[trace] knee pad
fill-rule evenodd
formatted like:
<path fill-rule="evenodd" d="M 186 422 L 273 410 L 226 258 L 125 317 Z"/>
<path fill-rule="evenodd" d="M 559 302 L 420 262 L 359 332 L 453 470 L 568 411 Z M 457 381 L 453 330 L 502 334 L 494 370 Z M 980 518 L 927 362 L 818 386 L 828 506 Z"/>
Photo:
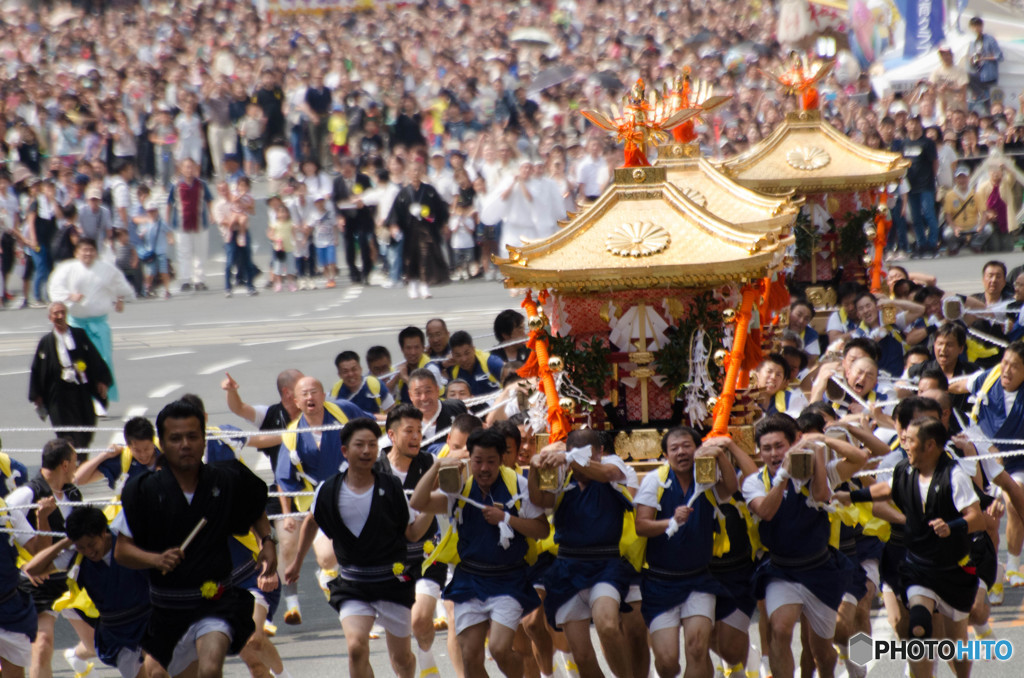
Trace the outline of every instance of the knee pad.
<path fill-rule="evenodd" d="M 929 638 L 932 634 L 932 613 L 923 605 L 914 605 L 909 608 L 909 624 L 911 636 L 915 638 Z M 919 635 L 914 632 L 915 628 L 923 628 L 923 633 Z"/>

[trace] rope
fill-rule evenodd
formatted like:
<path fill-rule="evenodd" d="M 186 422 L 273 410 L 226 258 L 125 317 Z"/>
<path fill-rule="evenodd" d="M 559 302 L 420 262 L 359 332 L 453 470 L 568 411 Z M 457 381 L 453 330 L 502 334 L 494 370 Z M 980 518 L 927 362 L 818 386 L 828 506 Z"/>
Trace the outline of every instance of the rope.
<path fill-rule="evenodd" d="M 60 501 L 56 502 L 56 506 L 76 507 L 97 506 L 120 506 L 122 502 L 114 500 L 109 501 L 92 501 L 88 502 L 84 501 L 79 502 L 69 501 Z M 0 507 L 0 512 L 20 511 L 27 510 L 40 509 L 41 505 L 37 503 L 33 504 L 11 505 Z"/>
<path fill-rule="evenodd" d="M 988 459 L 999 459 L 1024 455 L 1024 448 L 1015 450 L 1003 451 L 994 452 L 956 458 L 970 461 L 980 461 Z M 1024 439 L 991 439 L 984 437 L 972 436 L 968 434 L 968 440 L 974 443 L 980 442 L 996 444 L 1009 444 L 1024 445 Z M 857 472 L 852 476 L 855 478 L 874 476 L 880 474 L 890 474 L 894 472 L 894 467 L 870 470 Z"/>
<path fill-rule="evenodd" d="M 295 512 L 291 513 L 281 514 L 268 515 L 268 519 L 273 521 L 274 520 L 302 517 L 303 518 L 311 512 Z"/>
<path fill-rule="evenodd" d="M 526 343 L 528 339 L 524 338 L 522 339 L 512 340 L 497 344 L 483 351 L 489 353 L 501 349 Z M 400 369 L 394 369 L 390 372 L 379 376 L 378 379 L 386 380 L 399 374 Z M 393 365 L 392 368 L 400 368 L 408 363 L 404 360 Z M 475 336 L 473 340 L 486 338 L 486 336 Z M 445 358 L 436 359 L 431 360 L 444 360 Z"/>
<path fill-rule="evenodd" d="M 1009 346 L 1009 343 L 1003 340 L 993 336 L 970 327 L 967 327 L 967 333 L 986 342 L 1005 349 Z"/>
<path fill-rule="evenodd" d="M 31 534 L 37 536 L 64 538 L 68 537 L 65 533 L 49 531 L 38 531 L 30 529 L 6 528 L 0 528 L 0 533 L 17 534 Z"/>
<path fill-rule="evenodd" d="M 282 491 L 280 492 L 268 492 L 268 497 L 289 497 L 312 496 L 316 493 L 312 491 L 302 491 L 286 492 Z"/>

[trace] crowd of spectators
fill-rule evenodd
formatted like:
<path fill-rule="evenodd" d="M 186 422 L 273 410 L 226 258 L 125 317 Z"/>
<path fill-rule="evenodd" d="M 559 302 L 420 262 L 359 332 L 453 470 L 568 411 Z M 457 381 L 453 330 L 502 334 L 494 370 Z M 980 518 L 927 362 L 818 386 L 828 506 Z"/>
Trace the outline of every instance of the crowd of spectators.
<path fill-rule="evenodd" d="M 255 275 L 270 268 L 274 289 L 334 286 L 341 246 L 351 281 L 400 285 L 413 248 L 443 259 L 428 282 L 496 275 L 488 256 L 526 238 L 549 236 L 566 212 L 601 193 L 618 161 L 615 140 L 590 128 L 578 110 L 614 104 L 636 77 L 658 85 L 685 68 L 732 100 L 696 128 L 703 153 L 717 158 L 741 152 L 765 138 L 798 103 L 775 82 L 792 47 L 776 41 L 777 8 L 772 2 L 568 0 L 556 2 L 387 4 L 365 11 L 265 18 L 245 1 L 151 2 L 8 12 L 0 25 L 0 49 L 6 71 L 0 85 L 0 152 L 7 162 L 0 183 L 4 303 L 14 300 L 17 276 L 24 281 L 21 304 L 44 303 L 47 274 L 77 236 L 95 237 L 143 294 L 169 294 L 172 276 L 183 290 L 205 289 L 206 227 L 220 226 L 227 257 L 226 292 L 239 285 L 256 294 Z M 835 72 L 821 83 L 824 118 L 859 143 L 904 152 L 914 163 L 902 188 L 893 190 L 895 256 L 1014 245 L 1020 186 L 1013 181 L 1024 159 L 1024 116 L 998 86 L 999 46 L 973 21 L 978 39 L 961 63 L 940 51 L 933 76 L 906 93 L 873 92 L 867 73 Z M 402 246 L 410 227 L 391 210 L 414 166 L 445 203 L 447 214 L 421 215 L 416 248 Z M 957 172 L 976 170 L 997 149 L 1008 156 L 993 200 L 991 176 L 973 176 L 957 194 Z M 250 220 L 266 212 L 271 253 L 254 254 Z M 960 206 L 985 178 L 990 188 L 973 201 L 977 216 L 969 225 Z M 426 279 L 409 294 L 429 297 Z"/>

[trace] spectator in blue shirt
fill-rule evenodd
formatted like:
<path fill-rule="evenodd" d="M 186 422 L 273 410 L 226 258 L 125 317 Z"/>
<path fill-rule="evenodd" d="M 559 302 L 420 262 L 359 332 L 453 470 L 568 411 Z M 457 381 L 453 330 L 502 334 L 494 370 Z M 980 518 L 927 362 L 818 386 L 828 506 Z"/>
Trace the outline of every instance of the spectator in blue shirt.
<path fill-rule="evenodd" d="M 980 115 L 988 115 L 990 102 L 990 89 L 997 84 L 999 73 L 999 62 L 1003 61 L 1004 57 L 997 41 L 990 35 L 984 33 L 984 25 L 981 17 L 975 16 L 970 20 L 969 24 L 976 36 L 969 49 L 970 62 L 969 77 L 970 82 L 969 93 L 969 107 Z"/>

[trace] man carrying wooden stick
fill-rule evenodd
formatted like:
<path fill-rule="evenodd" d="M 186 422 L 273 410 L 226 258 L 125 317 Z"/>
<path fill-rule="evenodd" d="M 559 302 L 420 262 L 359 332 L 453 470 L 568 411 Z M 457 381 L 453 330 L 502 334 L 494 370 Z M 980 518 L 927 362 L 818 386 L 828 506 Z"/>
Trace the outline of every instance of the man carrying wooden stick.
<path fill-rule="evenodd" d="M 237 585 L 259 570 L 260 586 L 271 586 L 277 564 L 276 546 L 265 511 L 267 485 L 237 461 L 204 464 L 204 414 L 192 404 L 178 401 L 166 406 L 157 417 L 157 430 L 165 466 L 131 480 L 122 496 L 123 510 L 113 526 L 119 533 L 114 556 L 122 566 L 149 570 L 153 611 L 142 645 L 173 677 L 187 673 L 204 678 L 221 678 L 226 655 L 238 653 L 253 633 L 253 595 Z M 261 546 L 258 558 L 246 568 L 233 568 L 229 543 L 233 535 L 253 531 Z"/>

